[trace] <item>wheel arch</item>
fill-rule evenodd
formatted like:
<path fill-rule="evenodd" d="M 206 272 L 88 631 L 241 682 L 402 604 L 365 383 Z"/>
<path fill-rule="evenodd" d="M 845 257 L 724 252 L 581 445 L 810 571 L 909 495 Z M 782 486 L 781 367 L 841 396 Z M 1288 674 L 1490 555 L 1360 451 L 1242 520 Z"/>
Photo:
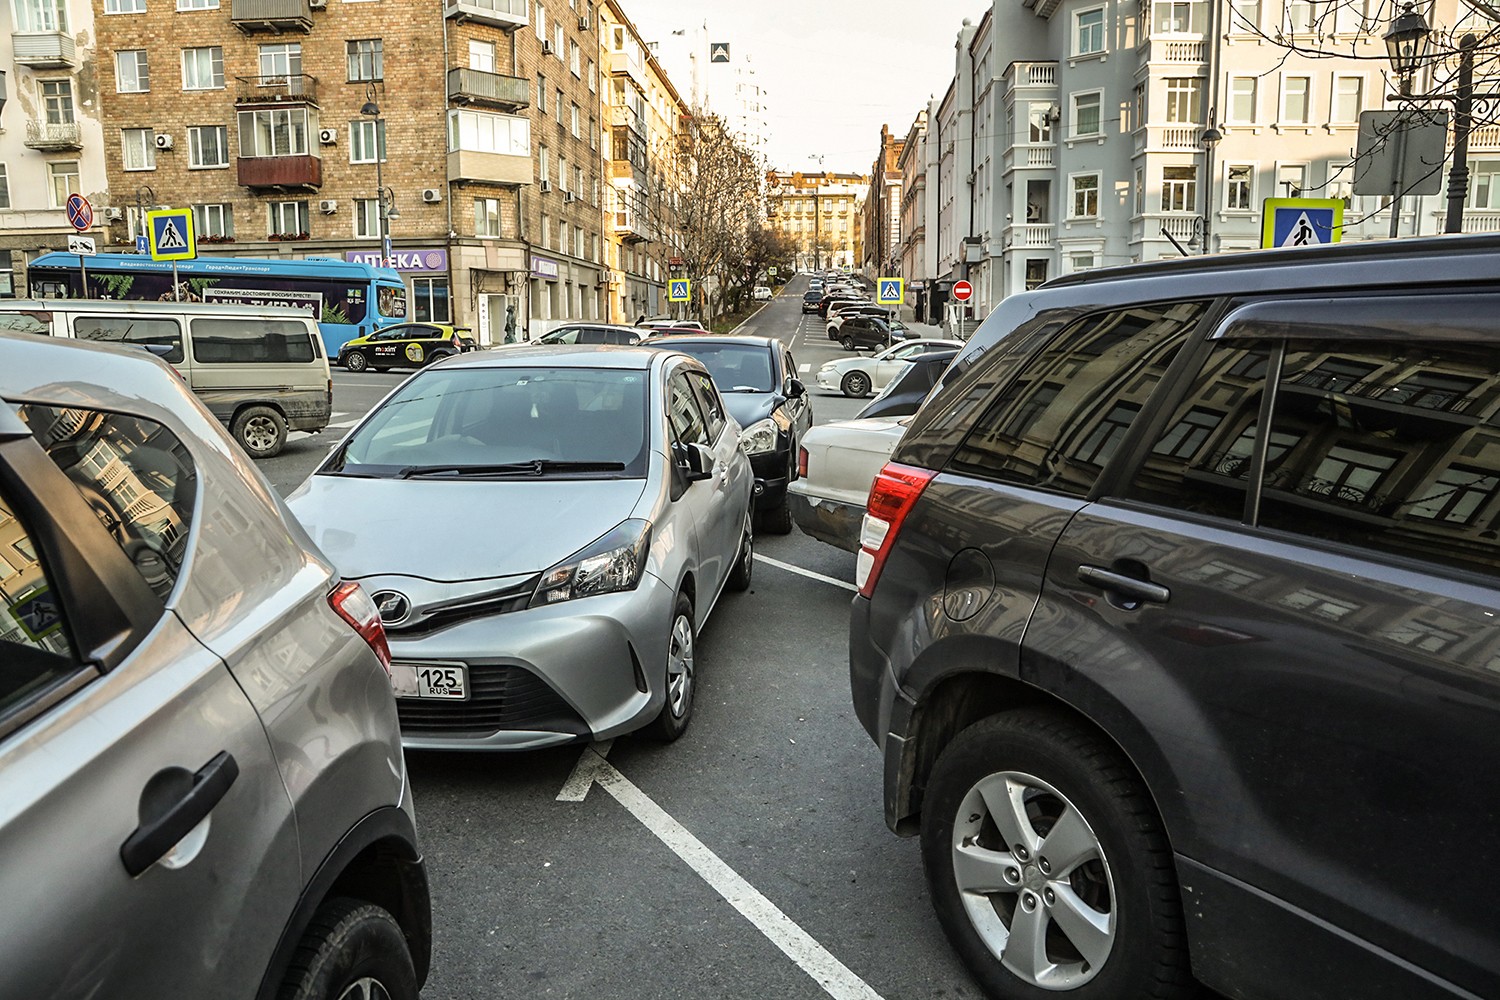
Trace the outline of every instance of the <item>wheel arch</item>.
<path fill-rule="evenodd" d="M 262 407 L 273 410 L 279 415 L 284 422 L 288 421 L 287 413 L 281 405 L 273 400 L 267 399 L 249 399 L 236 404 L 227 425 L 232 428 L 234 424 L 247 409 Z"/>

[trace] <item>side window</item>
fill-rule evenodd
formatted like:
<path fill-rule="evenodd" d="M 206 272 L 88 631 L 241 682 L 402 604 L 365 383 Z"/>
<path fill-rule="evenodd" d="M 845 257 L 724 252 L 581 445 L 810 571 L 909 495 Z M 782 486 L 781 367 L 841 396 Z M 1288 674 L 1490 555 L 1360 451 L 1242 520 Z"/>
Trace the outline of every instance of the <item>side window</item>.
<path fill-rule="evenodd" d="M 1147 454 L 1127 494 L 1135 498 L 1198 513 L 1240 520 L 1244 512 L 1258 419 L 1269 362 L 1269 352 L 1261 346 L 1221 341 L 1212 349 L 1191 390 L 1166 423 L 1161 434 Z M 1267 457 L 1270 469 L 1286 453 L 1288 443 L 1275 437 Z"/>
<path fill-rule="evenodd" d="M 1282 457 L 1267 469 L 1261 500 L 1260 525 L 1494 575 L 1500 574 L 1500 469 L 1500 346 L 1433 341 L 1419 344 L 1338 341 L 1289 343 L 1272 420 L 1272 443 L 1283 442 Z"/>
<path fill-rule="evenodd" d="M 668 385 L 668 413 L 675 439 L 682 444 L 698 443 L 705 445 L 712 444 L 706 433 L 704 419 L 685 374 L 679 373 L 670 378 Z"/>
<path fill-rule="evenodd" d="M 196 501 L 196 468 L 185 445 L 161 424 L 131 415 L 75 408 L 58 408 L 29 404 L 18 410 L 37 440 L 60 469 L 69 477 L 106 529 L 125 552 L 152 590 L 163 600 L 170 594 L 183 564 Z"/>
<path fill-rule="evenodd" d="M 598 328 L 584 328 L 578 337 L 577 343 L 584 344 L 604 344 L 606 341 L 605 331 Z"/>
<path fill-rule="evenodd" d="M 295 321 L 257 320 L 193 319 L 191 323 L 191 334 L 195 361 L 203 363 L 252 364 L 257 363 L 307 363 L 314 360 L 313 337 L 304 324 Z"/>
<path fill-rule="evenodd" d="M 785 372 L 786 376 L 796 378 L 800 377 L 800 371 L 793 355 L 789 351 L 784 355 L 785 367 Z"/>
<path fill-rule="evenodd" d="M 80 316 L 72 320 L 75 339 L 142 345 L 146 344 L 163 345 L 171 348 L 171 352 L 163 356 L 163 360 L 173 363 L 181 363 L 184 359 L 181 329 L 177 321 L 159 318 L 122 316 L 118 317 Z"/>
<path fill-rule="evenodd" d="M 25 312 L 0 312 L 0 330 L 32 334 L 45 335 L 51 335 L 51 314 L 40 312 L 31 313 Z"/>
<path fill-rule="evenodd" d="M 957 470 L 977 476 L 1080 496 L 1087 495 L 1206 306 L 1202 302 L 1141 306 L 1084 318 L 1066 329 L 1024 367 L 983 413 L 950 463 Z"/>
<path fill-rule="evenodd" d="M 39 558 L 35 544 L 4 495 L 0 493 L 0 716 L 38 691 L 77 669 L 77 659 L 69 639 L 65 612 Z"/>
<path fill-rule="evenodd" d="M 726 423 L 726 419 L 722 401 L 710 376 L 694 372 L 690 377 L 699 390 L 700 398 L 707 421 L 707 433 L 710 441 L 717 441 Z"/>
<path fill-rule="evenodd" d="M 580 328 L 566 328 L 552 335 L 548 335 L 547 343 L 565 344 L 570 345 L 579 342 Z"/>

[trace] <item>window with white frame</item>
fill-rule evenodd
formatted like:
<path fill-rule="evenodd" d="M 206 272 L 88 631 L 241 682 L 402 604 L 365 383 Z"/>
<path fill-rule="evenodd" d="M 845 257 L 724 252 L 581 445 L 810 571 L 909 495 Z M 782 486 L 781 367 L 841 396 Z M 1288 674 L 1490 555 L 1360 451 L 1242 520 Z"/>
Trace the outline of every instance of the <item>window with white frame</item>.
<path fill-rule="evenodd" d="M 541 241 L 543 248 L 551 249 L 550 237 L 551 227 L 551 221 L 550 216 L 543 214 L 540 220 L 540 227 Z"/>
<path fill-rule="evenodd" d="M 79 161 L 66 161 L 48 163 L 49 194 L 49 207 L 56 209 L 64 208 L 70 195 L 79 192 Z"/>
<path fill-rule="evenodd" d="M 1469 163 L 1470 175 L 1470 195 L 1467 205 L 1470 209 L 1493 210 L 1500 209 L 1500 159 L 1471 159 Z"/>
<path fill-rule="evenodd" d="M 1101 135 L 1101 107 L 1102 95 L 1100 91 L 1072 95 L 1072 113 L 1073 137 L 1082 137 Z"/>
<path fill-rule="evenodd" d="M 1283 76 L 1282 81 L 1282 99 L 1279 119 L 1282 124 L 1307 124 L 1309 119 L 1311 80 L 1305 76 Z"/>
<path fill-rule="evenodd" d="M 1099 214 L 1099 201 L 1101 174 L 1095 173 L 1076 174 L 1070 176 L 1070 186 L 1071 194 L 1070 217 L 1076 219 L 1097 218 Z"/>
<path fill-rule="evenodd" d="M 262 86 L 278 85 L 299 86 L 302 72 L 302 56 L 300 43 L 281 43 L 259 46 L 259 56 L 260 82 Z"/>
<path fill-rule="evenodd" d="M 68 32 L 67 0 L 15 0 L 13 5 L 15 17 L 15 30 L 19 32 Z"/>
<path fill-rule="evenodd" d="M 117 93 L 143 93 L 149 91 L 149 70 L 146 50 L 142 49 L 116 51 L 116 69 Z"/>
<path fill-rule="evenodd" d="M 1049 103 L 1031 103 L 1028 108 L 1028 141 L 1032 143 L 1049 143 L 1053 141 L 1051 116 L 1053 111 L 1053 105 Z"/>
<path fill-rule="evenodd" d="M 574 193 L 582 197 L 584 191 L 583 178 L 583 170 L 581 166 L 574 165 L 574 185 L 572 189 Z"/>
<path fill-rule="evenodd" d="M 1156 0 L 1153 11 L 1154 17 L 1154 32 L 1159 33 L 1184 34 L 1202 34 L 1206 29 L 1206 0 Z"/>
<path fill-rule="evenodd" d="M 476 198 L 474 202 L 474 231 L 476 236 L 480 237 L 497 238 L 501 236 L 501 217 L 500 200 L 493 198 Z"/>
<path fill-rule="evenodd" d="M 192 126 L 187 128 L 190 168 L 222 168 L 229 166 L 229 156 L 227 144 L 227 127 L 220 125 Z"/>
<path fill-rule="evenodd" d="M 350 140 L 350 163 L 372 163 L 386 160 L 386 133 L 384 120 L 361 120 L 349 122 Z"/>
<path fill-rule="evenodd" d="M 351 82 L 383 81 L 383 39 L 346 40 L 347 79 Z"/>
<path fill-rule="evenodd" d="M 309 221 L 308 201 L 304 200 L 273 202 L 268 204 L 268 235 L 279 236 L 299 236 L 309 232 Z"/>
<path fill-rule="evenodd" d="M 191 90 L 222 89 L 226 86 L 222 46 L 186 48 L 182 50 L 182 68 L 183 90 Z"/>
<path fill-rule="evenodd" d="M 588 85 L 590 92 L 597 92 L 597 67 L 593 60 L 588 60 Z"/>
<path fill-rule="evenodd" d="M 580 107 L 575 103 L 570 106 L 570 130 L 573 137 L 581 139 L 582 135 L 580 127 Z"/>
<path fill-rule="evenodd" d="M 1229 32 L 1233 34 L 1255 33 L 1259 30 L 1260 12 L 1261 5 L 1259 0 L 1230 0 L 1230 22 L 1228 26 Z"/>
<path fill-rule="evenodd" d="M 1352 210 L 1354 198 L 1352 178 L 1354 168 L 1352 163 L 1331 160 L 1328 164 L 1328 181 L 1323 193 L 1323 197 L 1340 200 L 1344 203 L 1346 210 Z"/>
<path fill-rule="evenodd" d="M 469 52 L 469 68 L 473 70 L 492 73 L 496 72 L 496 44 L 492 42 L 471 39 L 468 44 Z"/>
<path fill-rule="evenodd" d="M 1257 120 L 1258 102 L 1258 79 L 1254 77 L 1230 77 L 1230 88 L 1227 122 L 1234 123 L 1252 123 Z"/>
<path fill-rule="evenodd" d="M 546 24 L 547 20 L 546 9 L 541 3 L 533 4 L 535 14 L 534 29 L 536 38 L 540 41 L 544 41 L 548 38 Z"/>
<path fill-rule="evenodd" d="M 566 193 L 569 189 L 570 170 L 569 172 L 569 159 L 565 156 L 559 156 L 558 184 L 559 188 Z"/>
<path fill-rule="evenodd" d="M 1285 7 L 1286 29 L 1290 34 L 1310 34 L 1315 31 L 1317 15 L 1317 0 L 1287 0 Z"/>
<path fill-rule="evenodd" d="M 1162 180 L 1161 210 L 1165 212 L 1192 212 L 1196 210 L 1197 167 L 1193 166 L 1164 166 Z"/>
<path fill-rule="evenodd" d="M 554 91 L 555 100 L 553 109 L 556 121 L 561 124 L 564 119 L 564 94 L 561 88 L 555 88 Z"/>
<path fill-rule="evenodd" d="M 1225 198 L 1224 209 L 1232 211 L 1253 211 L 1255 173 L 1252 164 L 1225 164 Z"/>
<path fill-rule="evenodd" d="M 105 0 L 104 9 L 105 14 L 118 14 L 141 13 L 147 12 L 145 0 Z"/>
<path fill-rule="evenodd" d="M 72 86 L 71 80 L 64 79 L 38 80 L 39 90 L 42 96 L 44 112 L 47 124 L 51 125 L 70 124 L 75 122 Z"/>
<path fill-rule="evenodd" d="M 542 182 L 546 182 L 550 180 L 550 150 L 544 143 L 538 146 L 538 180 Z"/>
<path fill-rule="evenodd" d="M 1338 7 L 1336 15 L 1338 32 L 1347 34 L 1374 33 L 1384 28 L 1380 19 L 1384 5 L 1382 0 L 1345 0 Z"/>
<path fill-rule="evenodd" d="M 9 190 L 7 165 L 0 163 L 0 210 L 10 210 L 11 204 Z"/>
<path fill-rule="evenodd" d="M 360 198 L 354 200 L 354 238 L 372 238 L 377 239 L 382 236 L 380 229 L 379 212 L 380 206 L 379 199 Z"/>
<path fill-rule="evenodd" d="M 598 133 L 597 120 L 595 116 L 590 115 L 589 120 L 589 132 L 591 149 L 598 150 Z"/>
<path fill-rule="evenodd" d="M 235 234 L 234 229 L 232 205 L 223 203 L 192 204 L 195 234 L 198 238 L 233 239 Z"/>
<path fill-rule="evenodd" d="M 1137 166 L 1134 171 L 1134 183 L 1133 206 L 1134 214 L 1138 216 L 1143 214 L 1145 209 L 1145 179 L 1144 168 Z"/>
<path fill-rule="evenodd" d="M 308 136 L 310 123 L 309 111 L 305 108 L 288 109 L 265 109 L 238 112 L 238 152 L 240 157 L 266 157 L 307 155 L 309 150 Z"/>
<path fill-rule="evenodd" d="M 1070 274 L 1092 269 L 1097 266 L 1098 256 L 1094 250 L 1071 250 L 1067 256 Z"/>
<path fill-rule="evenodd" d="M 220 8 L 220 0 L 177 0 L 176 5 L 176 10 L 181 11 L 212 10 Z"/>
<path fill-rule="evenodd" d="M 565 38 L 563 24 L 559 21 L 554 21 L 553 51 L 559 60 L 564 59 L 564 44 Z"/>
<path fill-rule="evenodd" d="M 458 150 L 530 157 L 531 153 L 530 119 L 525 117 L 475 111 L 454 109 L 449 112 L 449 152 Z"/>
<path fill-rule="evenodd" d="M 1277 191 L 1275 197 L 1300 197 L 1307 188 L 1307 164 L 1280 164 L 1277 168 Z"/>
<path fill-rule="evenodd" d="M 1357 124 L 1363 107 L 1364 79 L 1359 76 L 1336 76 L 1335 80 L 1331 122 L 1335 124 Z"/>
<path fill-rule="evenodd" d="M 1133 99 L 1132 103 L 1134 114 L 1133 128 L 1137 129 L 1145 127 L 1147 123 L 1148 94 L 1146 84 L 1137 84 L 1133 89 Z"/>
<path fill-rule="evenodd" d="M 537 109 L 539 113 L 545 115 L 547 112 L 547 103 L 549 90 L 545 74 L 538 74 Z M 538 8 L 539 13 L 542 8 Z"/>
<path fill-rule="evenodd" d="M 1073 55 L 1087 55 L 1105 52 L 1105 8 L 1099 7 L 1074 13 Z"/>
<path fill-rule="evenodd" d="M 1172 123 L 1196 123 L 1200 121 L 1202 100 L 1203 82 L 1201 78 L 1167 78 L 1165 82 L 1166 92 L 1166 121 Z"/>
<path fill-rule="evenodd" d="M 581 59 L 581 51 L 580 47 L 576 41 L 569 41 L 569 68 L 572 74 L 576 77 L 581 78 L 582 74 Z"/>
<path fill-rule="evenodd" d="M 155 134 L 153 129 L 122 129 L 121 133 L 123 168 L 127 171 L 155 170 Z"/>
<path fill-rule="evenodd" d="M 559 220 L 557 230 L 557 249 L 562 252 L 567 253 L 569 246 L 569 224 L 564 220 Z"/>

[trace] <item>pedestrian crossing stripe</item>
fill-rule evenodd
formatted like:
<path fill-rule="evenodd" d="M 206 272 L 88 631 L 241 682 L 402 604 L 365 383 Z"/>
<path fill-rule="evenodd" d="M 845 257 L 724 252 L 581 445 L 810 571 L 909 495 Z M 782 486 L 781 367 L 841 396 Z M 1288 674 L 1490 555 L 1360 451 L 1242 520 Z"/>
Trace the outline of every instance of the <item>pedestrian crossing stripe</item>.
<path fill-rule="evenodd" d="M 165 209 L 147 213 L 147 232 L 150 254 L 153 260 L 184 260 L 196 258 L 196 242 L 191 209 Z"/>

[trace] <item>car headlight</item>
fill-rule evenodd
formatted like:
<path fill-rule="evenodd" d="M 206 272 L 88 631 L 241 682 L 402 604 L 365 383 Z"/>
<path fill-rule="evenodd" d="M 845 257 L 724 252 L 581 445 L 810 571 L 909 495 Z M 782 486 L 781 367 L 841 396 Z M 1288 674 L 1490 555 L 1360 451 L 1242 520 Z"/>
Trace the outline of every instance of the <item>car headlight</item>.
<path fill-rule="evenodd" d="M 631 519 L 623 522 L 597 540 L 543 573 L 530 602 L 529 607 L 547 606 L 578 598 L 632 590 L 638 585 L 644 570 L 650 543 L 650 522 L 640 519 Z"/>
<path fill-rule="evenodd" d="M 767 418 L 753 424 L 742 433 L 739 445 L 746 455 L 755 455 L 775 451 L 779 432 L 773 419 Z"/>

